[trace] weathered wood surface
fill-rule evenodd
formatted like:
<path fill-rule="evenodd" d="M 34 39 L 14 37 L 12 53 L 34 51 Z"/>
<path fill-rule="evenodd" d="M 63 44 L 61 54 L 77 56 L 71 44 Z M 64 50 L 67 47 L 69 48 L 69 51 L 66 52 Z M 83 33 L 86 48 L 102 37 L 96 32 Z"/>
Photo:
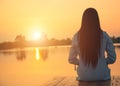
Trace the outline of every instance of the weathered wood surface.
<path fill-rule="evenodd" d="M 39 86 L 120 86 L 120 76 L 114 76 L 110 79 L 112 80 L 104 81 L 98 81 L 92 82 L 88 81 L 90 82 L 85 82 L 81 81 L 81 82 L 76 81 L 76 78 L 74 77 L 56 77 L 42 85 Z"/>

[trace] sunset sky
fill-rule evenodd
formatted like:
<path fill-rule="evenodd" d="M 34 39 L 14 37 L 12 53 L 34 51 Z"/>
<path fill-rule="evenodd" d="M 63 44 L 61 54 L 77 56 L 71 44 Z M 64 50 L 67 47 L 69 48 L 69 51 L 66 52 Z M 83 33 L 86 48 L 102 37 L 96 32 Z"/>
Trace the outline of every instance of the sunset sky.
<path fill-rule="evenodd" d="M 32 40 L 31 38 L 33 34 L 34 31 L 38 31 L 38 32 L 46 34 L 48 38 L 56 38 L 58 39 L 69 38 L 67 37 L 71 38 L 76 31 L 78 31 L 81 25 L 81 21 L 82 15 L 85 9 L 89 7 L 95 7 L 98 12 L 100 18 L 101 26 L 104 31 L 108 32 L 110 36 L 116 35 L 114 36 L 120 36 L 120 0 L 0 0 L 0 42 L 7 41 L 14 41 L 15 37 L 20 34 L 26 37 L 27 40 Z"/>

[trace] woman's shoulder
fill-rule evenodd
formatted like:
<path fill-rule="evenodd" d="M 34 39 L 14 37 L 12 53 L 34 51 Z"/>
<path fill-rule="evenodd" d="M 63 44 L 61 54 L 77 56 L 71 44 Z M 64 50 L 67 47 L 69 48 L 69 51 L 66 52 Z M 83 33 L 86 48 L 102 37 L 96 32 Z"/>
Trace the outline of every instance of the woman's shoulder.
<path fill-rule="evenodd" d="M 107 41 L 112 43 L 112 41 L 108 33 L 104 31 L 103 32 L 103 39 L 105 39 Z"/>
<path fill-rule="evenodd" d="M 76 45 L 77 47 L 78 43 L 78 32 L 77 32 L 73 35 L 72 40 L 72 45 Z"/>
<path fill-rule="evenodd" d="M 77 41 L 78 39 L 78 32 L 77 32 L 73 35 L 72 39 L 73 41 Z"/>
<path fill-rule="evenodd" d="M 103 33 L 103 37 L 106 38 L 110 37 L 109 36 L 107 32 L 105 31 L 101 32 Z"/>

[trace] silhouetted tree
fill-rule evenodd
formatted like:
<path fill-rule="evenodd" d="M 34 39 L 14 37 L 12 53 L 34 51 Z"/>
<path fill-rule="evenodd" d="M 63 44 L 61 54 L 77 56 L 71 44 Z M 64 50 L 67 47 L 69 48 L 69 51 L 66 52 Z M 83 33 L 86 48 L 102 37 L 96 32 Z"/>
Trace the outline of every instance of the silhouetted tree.
<path fill-rule="evenodd" d="M 18 35 L 18 37 L 17 35 L 15 39 L 16 43 L 16 47 L 21 48 L 23 48 L 25 45 L 25 37 L 21 35 Z"/>
<path fill-rule="evenodd" d="M 111 37 L 111 38 L 114 44 L 115 43 L 120 43 L 120 37 L 116 37 L 115 36 Z"/>

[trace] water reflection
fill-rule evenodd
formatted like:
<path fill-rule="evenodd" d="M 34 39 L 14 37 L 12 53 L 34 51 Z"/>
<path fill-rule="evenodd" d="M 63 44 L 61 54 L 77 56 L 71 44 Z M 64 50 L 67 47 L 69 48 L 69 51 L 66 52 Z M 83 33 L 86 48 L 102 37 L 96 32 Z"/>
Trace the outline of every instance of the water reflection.
<path fill-rule="evenodd" d="M 4 55 L 6 56 L 9 55 L 7 56 L 12 55 L 16 52 L 12 51 L 0 51 L 0 55 Z"/>
<path fill-rule="evenodd" d="M 48 57 L 48 49 L 44 48 L 46 49 L 42 49 L 36 48 L 36 60 L 42 59 L 44 62 Z"/>
<path fill-rule="evenodd" d="M 31 53 L 35 53 L 35 56 L 36 60 L 40 60 L 40 59 L 44 61 L 48 58 L 48 48 L 35 48 L 35 52 L 30 50 L 21 49 L 13 50 L 2 50 L 0 51 L 0 55 L 8 56 L 15 55 L 16 59 L 20 61 L 22 61 L 26 59 L 26 58 L 29 54 L 29 53 L 33 54 Z M 33 56 L 33 58 L 34 58 L 34 57 Z"/>
<path fill-rule="evenodd" d="M 40 57 L 39 50 L 40 49 L 36 48 L 36 60 L 39 60 Z"/>
<path fill-rule="evenodd" d="M 21 49 L 16 51 L 16 56 L 17 60 L 23 61 L 26 57 L 26 55 L 25 50 Z"/>

